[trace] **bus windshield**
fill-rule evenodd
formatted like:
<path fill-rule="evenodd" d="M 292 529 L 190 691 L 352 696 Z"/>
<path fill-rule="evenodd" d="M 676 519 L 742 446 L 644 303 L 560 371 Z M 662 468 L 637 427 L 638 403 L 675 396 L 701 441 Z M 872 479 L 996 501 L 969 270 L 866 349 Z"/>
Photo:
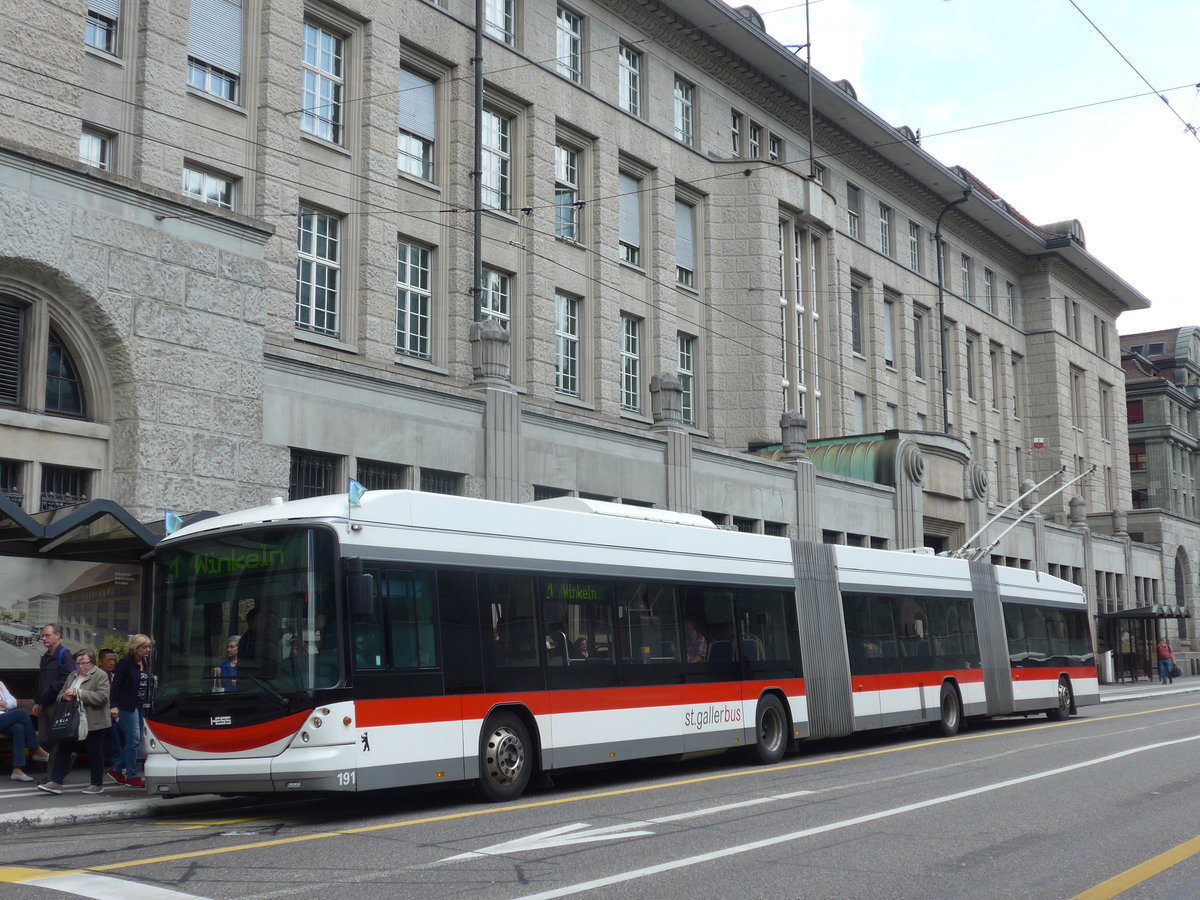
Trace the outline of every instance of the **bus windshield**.
<path fill-rule="evenodd" d="M 338 622 L 334 604 L 334 537 L 327 529 L 276 527 L 210 535 L 165 546 L 158 552 L 154 625 L 160 643 L 158 704 L 183 697 L 229 693 L 266 695 L 278 700 L 292 694 L 337 685 L 340 677 Z"/>

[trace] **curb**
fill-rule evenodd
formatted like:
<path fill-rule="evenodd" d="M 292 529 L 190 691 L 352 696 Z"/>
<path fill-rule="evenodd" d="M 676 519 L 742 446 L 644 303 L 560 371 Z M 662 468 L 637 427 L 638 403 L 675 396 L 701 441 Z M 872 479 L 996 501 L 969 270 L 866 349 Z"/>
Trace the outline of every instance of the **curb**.
<path fill-rule="evenodd" d="M 104 803 L 89 803 L 60 808 L 50 806 L 11 813 L 0 814 L 0 835 L 30 830 L 80 824 L 132 819 L 176 816 L 181 813 L 190 813 L 210 809 L 219 803 L 228 804 L 229 800 L 211 794 L 187 799 L 171 800 L 161 800 L 152 798 Z"/>

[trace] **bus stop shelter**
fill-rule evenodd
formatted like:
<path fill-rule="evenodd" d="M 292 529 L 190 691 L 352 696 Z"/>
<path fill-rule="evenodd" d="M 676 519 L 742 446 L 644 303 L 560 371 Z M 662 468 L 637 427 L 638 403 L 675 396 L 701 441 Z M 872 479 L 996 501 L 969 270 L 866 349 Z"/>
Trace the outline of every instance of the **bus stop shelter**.
<path fill-rule="evenodd" d="M 1190 615 L 1187 607 L 1155 604 L 1098 615 L 1099 631 L 1104 649 L 1112 653 L 1114 682 L 1136 681 L 1143 676 L 1152 681 L 1157 677 L 1158 668 L 1156 646 L 1159 633 L 1159 621 L 1169 619 L 1187 619 Z"/>

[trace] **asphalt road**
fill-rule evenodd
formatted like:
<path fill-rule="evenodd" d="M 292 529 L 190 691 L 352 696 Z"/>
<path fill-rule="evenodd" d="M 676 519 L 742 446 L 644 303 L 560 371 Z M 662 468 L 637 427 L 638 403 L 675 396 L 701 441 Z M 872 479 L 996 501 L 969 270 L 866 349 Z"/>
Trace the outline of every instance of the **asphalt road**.
<path fill-rule="evenodd" d="M 672 762 L 659 761 L 561 774 L 511 805 L 484 805 L 467 789 L 395 792 L 279 803 L 235 801 L 191 819 L 102 823 L 7 835 L 0 849 L 0 864 L 46 871 L 39 883 L 7 875 L 0 898 L 45 898 L 70 894 L 138 900 L 205 898 L 514 898 L 582 895 L 607 898 L 744 897 L 1024 900 L 1200 897 L 1200 777 L 1200 698 L 1190 694 L 1094 707 L 1064 724 L 1035 719 L 1000 720 L 972 727 L 953 740 L 918 732 L 809 744 L 774 767 L 755 766 L 729 756 Z"/>

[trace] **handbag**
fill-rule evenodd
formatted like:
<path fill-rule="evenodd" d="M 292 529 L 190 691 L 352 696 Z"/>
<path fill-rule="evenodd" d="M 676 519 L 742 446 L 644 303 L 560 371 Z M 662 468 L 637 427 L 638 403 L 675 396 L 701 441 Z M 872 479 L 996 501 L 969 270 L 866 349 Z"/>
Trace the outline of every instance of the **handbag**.
<path fill-rule="evenodd" d="M 1172 660 L 1170 673 L 1172 678 L 1176 678 L 1181 677 L 1182 673 L 1180 667 Z"/>
<path fill-rule="evenodd" d="M 57 701 L 50 710 L 51 721 L 50 736 L 54 742 L 69 742 L 78 740 L 81 720 L 86 723 L 86 718 L 81 715 L 81 705 L 76 701 Z"/>

